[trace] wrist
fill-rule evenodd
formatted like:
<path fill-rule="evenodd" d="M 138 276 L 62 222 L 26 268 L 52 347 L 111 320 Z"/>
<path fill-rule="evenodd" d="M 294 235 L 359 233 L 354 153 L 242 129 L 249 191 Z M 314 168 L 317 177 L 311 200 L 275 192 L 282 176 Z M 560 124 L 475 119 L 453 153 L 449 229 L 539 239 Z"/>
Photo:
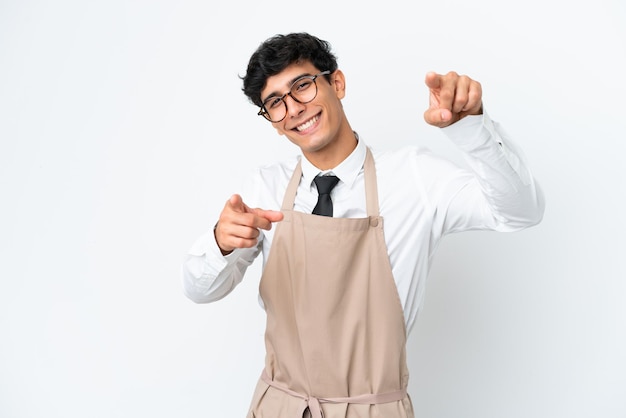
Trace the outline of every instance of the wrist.
<path fill-rule="evenodd" d="M 217 237 L 217 230 L 219 222 L 217 222 L 214 227 L 213 230 L 215 241 L 219 249 L 223 256 L 226 256 L 230 254 L 234 251 L 234 249 L 226 250 L 221 246 L 219 241 Z"/>

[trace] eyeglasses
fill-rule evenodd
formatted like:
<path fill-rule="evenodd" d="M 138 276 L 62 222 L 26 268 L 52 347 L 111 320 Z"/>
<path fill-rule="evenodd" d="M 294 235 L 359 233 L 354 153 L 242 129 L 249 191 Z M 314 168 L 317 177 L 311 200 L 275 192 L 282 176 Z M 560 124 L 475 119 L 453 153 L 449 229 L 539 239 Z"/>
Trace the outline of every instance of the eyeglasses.
<path fill-rule="evenodd" d="M 288 94 L 293 100 L 301 104 L 305 104 L 310 102 L 315 99 L 317 92 L 316 78 L 320 76 L 329 74 L 332 72 L 327 70 L 315 75 L 310 75 L 301 77 L 294 81 L 290 87 L 288 92 L 280 97 L 269 97 L 262 105 L 258 115 L 265 117 L 269 121 L 274 123 L 282 121 L 286 117 L 288 109 L 285 99 Z"/>

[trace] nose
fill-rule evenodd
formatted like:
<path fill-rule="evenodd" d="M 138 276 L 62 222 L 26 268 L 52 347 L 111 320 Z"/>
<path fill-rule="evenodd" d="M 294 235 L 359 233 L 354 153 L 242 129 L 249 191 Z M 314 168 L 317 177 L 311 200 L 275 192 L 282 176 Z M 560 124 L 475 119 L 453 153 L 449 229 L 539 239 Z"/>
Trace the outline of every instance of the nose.
<path fill-rule="evenodd" d="M 303 104 L 295 100 L 291 95 L 292 94 L 287 94 L 283 100 L 285 101 L 285 104 L 287 108 L 287 112 L 289 116 L 296 116 L 303 112 L 305 109 L 305 104 Z M 287 98 L 289 98 L 289 103 L 287 103 Z"/>

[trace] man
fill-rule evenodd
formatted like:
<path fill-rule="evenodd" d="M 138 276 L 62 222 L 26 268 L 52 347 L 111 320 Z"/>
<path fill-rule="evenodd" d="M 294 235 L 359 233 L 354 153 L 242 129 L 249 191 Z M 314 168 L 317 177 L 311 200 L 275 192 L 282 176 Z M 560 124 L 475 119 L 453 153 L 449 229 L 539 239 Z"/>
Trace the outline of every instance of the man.
<path fill-rule="evenodd" d="M 407 394 L 408 374 L 405 358 L 406 337 L 419 311 L 431 258 L 444 234 L 473 229 L 515 231 L 537 224 L 543 216 L 543 200 L 519 152 L 483 110 L 481 84 L 464 75 L 428 73 L 425 80 L 430 92 L 430 106 L 423 115 L 427 123 L 439 127 L 464 153 L 472 171 L 464 170 L 415 146 L 394 152 L 372 152 L 349 124 L 341 102 L 345 95 L 345 78 L 328 43 L 303 32 L 269 38 L 253 53 L 243 80 L 243 91 L 278 132 L 298 146 L 303 156 L 260 168 L 244 196 L 233 195 L 224 206 L 214 230 L 202 236 L 192 247 L 182 268 L 185 294 L 197 303 L 212 302 L 225 296 L 242 280 L 245 270 L 261 252 L 264 264 L 259 297 L 267 315 L 265 367 L 252 400 L 248 417 L 413 417 L 412 404 Z"/>

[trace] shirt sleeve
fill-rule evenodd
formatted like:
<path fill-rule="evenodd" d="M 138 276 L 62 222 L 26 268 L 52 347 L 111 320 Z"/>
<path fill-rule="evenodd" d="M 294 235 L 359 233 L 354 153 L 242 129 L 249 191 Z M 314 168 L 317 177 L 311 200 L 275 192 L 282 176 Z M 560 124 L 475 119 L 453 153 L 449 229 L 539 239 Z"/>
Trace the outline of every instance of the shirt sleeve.
<path fill-rule="evenodd" d="M 242 280 L 246 270 L 252 263 L 260 251 L 260 240 L 256 247 L 235 250 L 227 256 L 222 255 L 211 230 L 198 238 L 184 257 L 182 268 L 183 289 L 186 296 L 196 303 L 206 303 L 213 302 L 222 298 L 229 294 Z"/>
<path fill-rule="evenodd" d="M 487 229 L 506 232 L 519 230 L 535 225 L 540 222 L 543 216 L 545 205 L 542 191 L 534 179 L 522 152 L 501 127 L 485 113 L 483 115 L 469 116 L 454 124 L 442 129 L 445 135 L 461 149 L 471 172 L 459 171 L 453 179 L 441 211 L 439 211 L 441 227 L 444 234 L 458 231 Z"/>

